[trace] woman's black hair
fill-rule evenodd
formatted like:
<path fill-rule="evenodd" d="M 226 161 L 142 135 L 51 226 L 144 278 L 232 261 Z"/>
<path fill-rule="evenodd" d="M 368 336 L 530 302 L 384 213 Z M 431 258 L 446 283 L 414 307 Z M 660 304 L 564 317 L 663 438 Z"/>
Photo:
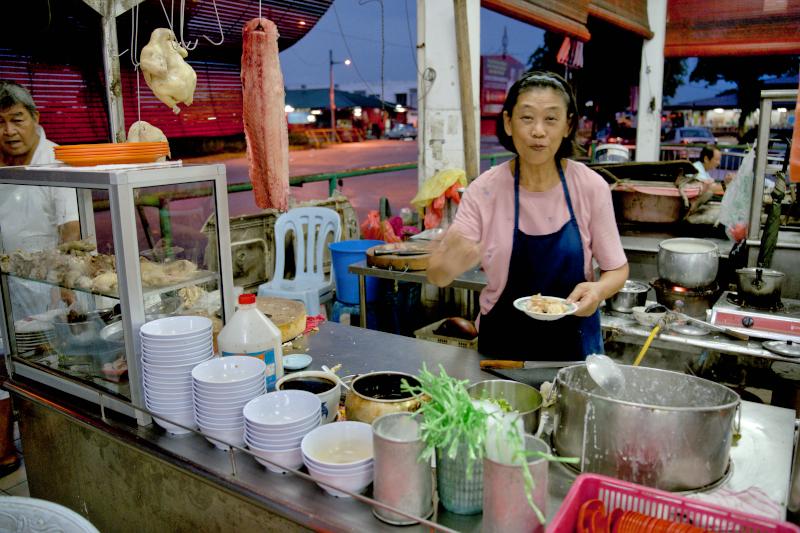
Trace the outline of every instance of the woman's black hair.
<path fill-rule="evenodd" d="M 529 90 L 537 88 L 552 88 L 564 96 L 567 106 L 567 118 L 570 130 L 568 136 L 563 139 L 555 155 L 557 160 L 575 155 L 575 140 L 578 118 L 578 110 L 576 100 L 572 88 L 566 80 L 557 74 L 544 71 L 527 71 L 509 90 L 501 111 L 496 120 L 496 132 L 499 142 L 508 150 L 516 154 L 517 152 L 512 137 L 505 132 L 504 119 L 504 111 L 511 117 L 520 94 Z"/>

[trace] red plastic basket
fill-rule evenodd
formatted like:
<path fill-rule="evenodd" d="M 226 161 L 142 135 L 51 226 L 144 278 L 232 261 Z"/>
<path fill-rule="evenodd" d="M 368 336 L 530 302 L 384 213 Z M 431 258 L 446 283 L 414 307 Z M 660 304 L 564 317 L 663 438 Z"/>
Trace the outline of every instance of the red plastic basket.
<path fill-rule="evenodd" d="M 604 502 L 607 514 L 617 508 L 638 512 L 646 515 L 676 522 L 689 523 L 707 530 L 717 532 L 751 532 L 800 533 L 800 528 L 787 522 L 780 522 L 687 498 L 675 494 L 596 474 L 581 474 L 576 479 L 557 513 L 547 528 L 547 533 L 575 533 L 578 514 L 581 504 L 590 499 L 599 499 Z"/>

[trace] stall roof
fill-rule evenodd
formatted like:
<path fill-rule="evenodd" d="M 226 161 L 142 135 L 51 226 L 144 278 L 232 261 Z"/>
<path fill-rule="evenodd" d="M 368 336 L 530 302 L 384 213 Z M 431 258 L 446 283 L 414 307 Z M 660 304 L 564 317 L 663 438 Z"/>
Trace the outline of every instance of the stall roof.
<path fill-rule="evenodd" d="M 285 100 L 288 105 L 297 108 L 323 108 L 327 109 L 329 106 L 329 89 L 325 88 L 321 89 L 307 89 L 287 90 Z M 381 100 L 373 96 L 368 96 L 339 90 L 335 90 L 335 102 L 337 108 L 350 108 L 354 107 L 375 108 L 381 108 Z M 393 108 L 395 103 L 385 101 L 386 106 Z"/>

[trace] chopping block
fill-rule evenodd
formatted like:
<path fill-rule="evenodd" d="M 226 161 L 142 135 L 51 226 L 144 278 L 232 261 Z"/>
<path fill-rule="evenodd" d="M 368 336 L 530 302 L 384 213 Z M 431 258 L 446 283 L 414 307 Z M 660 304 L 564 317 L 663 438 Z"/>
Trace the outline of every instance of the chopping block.
<path fill-rule="evenodd" d="M 299 335 L 305 330 L 306 324 L 306 309 L 302 302 L 288 299 L 273 297 L 258 296 L 256 299 L 256 307 L 263 313 L 278 327 L 281 332 L 282 342 L 286 342 L 293 339 Z"/>

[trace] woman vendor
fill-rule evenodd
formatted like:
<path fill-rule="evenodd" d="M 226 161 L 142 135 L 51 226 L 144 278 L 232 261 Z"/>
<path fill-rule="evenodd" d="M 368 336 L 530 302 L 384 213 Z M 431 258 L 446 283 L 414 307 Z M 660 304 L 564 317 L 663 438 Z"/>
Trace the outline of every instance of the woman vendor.
<path fill-rule="evenodd" d="M 628 265 L 616 225 L 610 190 L 602 177 L 583 164 L 567 159 L 573 152 L 578 112 L 572 89 L 564 79 L 552 72 L 527 72 L 510 88 L 498 120 L 498 138 L 502 145 L 517 155 L 514 159 L 490 169 L 473 181 L 464 194 L 454 221 L 429 262 L 428 281 L 439 286 L 447 286 L 459 275 L 481 263 L 489 283 L 480 294 L 479 351 L 484 355 L 507 359 L 536 360 L 574 360 L 603 351 L 598 304 L 621 289 L 628 276 Z M 539 294 L 564 298 L 578 306 L 574 314 L 554 321 L 538 321 L 513 307 L 514 299 Z M 594 280 L 593 258 L 601 271 L 599 278 Z"/>

